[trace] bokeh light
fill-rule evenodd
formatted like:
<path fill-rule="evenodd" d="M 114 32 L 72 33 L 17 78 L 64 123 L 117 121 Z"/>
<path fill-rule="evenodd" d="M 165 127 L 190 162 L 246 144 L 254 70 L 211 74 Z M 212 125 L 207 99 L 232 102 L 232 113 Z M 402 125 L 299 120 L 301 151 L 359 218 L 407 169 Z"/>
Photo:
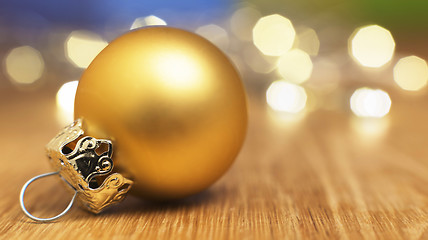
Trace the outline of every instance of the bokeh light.
<path fill-rule="evenodd" d="M 224 29 L 217 25 L 213 24 L 209 24 L 209 25 L 202 26 L 197 29 L 196 29 L 195 33 L 196 33 L 206 38 L 221 49 L 227 49 L 229 45 L 229 38 L 227 33 Z"/>
<path fill-rule="evenodd" d="M 234 12 L 230 19 L 230 29 L 231 31 L 239 40 L 244 41 L 251 41 L 252 39 L 252 30 L 258 19 L 262 17 L 261 13 L 257 10 L 251 7 L 244 7 L 239 9 Z"/>
<path fill-rule="evenodd" d="M 307 53 L 312 56 L 317 56 L 319 51 L 320 45 L 319 37 L 314 29 L 305 27 L 299 30 L 295 39 L 295 43 L 294 44 L 295 48 L 301 49 Z"/>
<path fill-rule="evenodd" d="M 365 117 L 380 118 L 384 116 L 389 113 L 391 105 L 391 100 L 389 96 L 385 91 L 378 89 L 360 88 L 355 91 L 352 95 L 350 101 L 350 105 L 351 109 L 354 113 L 356 115 L 360 117 Z"/>
<path fill-rule="evenodd" d="M 130 28 L 130 30 L 131 30 L 147 26 L 166 25 L 168 24 L 162 19 L 156 16 L 152 15 L 149 16 L 136 18 L 132 24 Z"/>
<path fill-rule="evenodd" d="M 273 109 L 277 111 L 291 113 L 297 113 L 301 111 L 305 108 L 307 100 L 307 95 L 305 90 L 301 86 L 281 80 L 279 80 L 272 83 L 269 87 L 266 93 L 266 97 L 268 105 Z"/>
<path fill-rule="evenodd" d="M 4 62 L 6 72 L 12 82 L 25 85 L 31 84 L 38 80 L 42 75 L 44 71 L 45 65 L 41 53 L 37 50 L 29 46 L 23 46 L 12 49 L 7 55 Z"/>
<path fill-rule="evenodd" d="M 428 78 L 428 66 L 425 60 L 416 56 L 405 57 L 400 59 L 395 66 L 393 71 L 394 75 L 394 80 L 402 89 L 411 91 L 415 91 L 419 90 L 427 84 Z"/>
<path fill-rule="evenodd" d="M 274 14 L 260 18 L 257 22 L 253 29 L 253 41 L 256 47 L 263 53 L 270 56 L 280 56 L 290 50 L 293 45 L 295 39 L 296 33 L 294 28 L 290 20 L 278 14 Z"/>
<path fill-rule="evenodd" d="M 58 118 L 61 123 L 66 124 L 73 121 L 74 117 L 73 115 L 74 113 L 74 102 L 77 88 L 78 84 L 78 81 L 71 81 L 62 85 L 60 89 L 58 91 L 56 97 L 56 102 L 57 108 Z"/>
<path fill-rule="evenodd" d="M 303 51 L 299 49 L 293 49 L 281 56 L 278 61 L 277 65 L 279 74 L 285 79 L 297 83 L 302 83 L 309 79 L 311 75 L 313 69 L 313 65 L 311 60 L 308 54 Z"/>
<path fill-rule="evenodd" d="M 391 60 L 394 53 L 395 47 L 395 43 L 393 38 L 390 32 L 386 29 L 377 25 L 370 25 L 356 30 L 351 36 L 350 41 L 350 52 L 354 59 L 362 65 L 368 67 L 374 67 L 372 68 L 380 67 L 384 65 Z"/>
<path fill-rule="evenodd" d="M 78 30 L 80 31 L 73 31 L 68 37 L 65 44 L 66 55 L 69 60 L 76 66 L 80 68 L 87 68 L 92 61 L 98 54 L 102 50 L 109 44 L 98 35 L 92 32 Z"/>

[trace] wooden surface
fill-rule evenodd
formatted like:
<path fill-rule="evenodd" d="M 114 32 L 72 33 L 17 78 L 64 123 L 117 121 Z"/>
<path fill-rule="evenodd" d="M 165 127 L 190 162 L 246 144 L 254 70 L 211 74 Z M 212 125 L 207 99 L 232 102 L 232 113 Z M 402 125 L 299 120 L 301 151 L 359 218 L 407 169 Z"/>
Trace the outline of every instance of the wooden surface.
<path fill-rule="evenodd" d="M 2 189 L 0 201 L 0 239 L 364 239 L 428 239 L 428 102 L 426 97 L 407 95 L 403 93 L 392 95 L 393 105 L 390 115 L 382 121 L 366 122 L 353 118 L 349 112 L 339 111 L 316 110 L 297 120 L 280 118 L 269 111 L 263 103 L 253 99 L 250 103 L 250 126 L 246 143 L 238 159 L 228 173 L 210 189 L 196 196 L 179 202 L 163 204 L 150 203 L 131 197 L 121 204 L 97 216 L 73 206 L 69 214 L 56 222 L 47 224 L 35 223 L 24 216 L 19 207 L 18 196 L 20 189 L 26 180 L 35 175 L 50 171 L 44 152 L 44 146 L 57 132 L 60 128 L 55 119 L 54 92 L 24 93 L 2 91 L 0 95 L 0 164 L 0 178 Z M 26 202 L 30 211 L 39 216 L 52 216 L 63 209 L 70 197 L 56 178 L 47 178 L 30 187 L 26 197 Z"/>

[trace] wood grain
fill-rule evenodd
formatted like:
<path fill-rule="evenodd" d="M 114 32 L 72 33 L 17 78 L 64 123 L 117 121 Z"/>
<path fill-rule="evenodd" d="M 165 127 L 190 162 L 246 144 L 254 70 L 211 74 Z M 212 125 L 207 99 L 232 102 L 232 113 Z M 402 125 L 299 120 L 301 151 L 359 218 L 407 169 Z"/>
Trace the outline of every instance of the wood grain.
<path fill-rule="evenodd" d="M 0 202 L 0 239 L 7 239 L 428 239 L 428 150 L 427 146 L 428 124 L 428 100 L 422 96 L 392 95 L 393 107 L 390 114 L 385 120 L 368 122 L 353 118 L 347 110 L 315 110 L 298 120 L 287 117 L 281 118 L 269 111 L 262 101 L 256 98 L 250 100 L 250 127 L 245 145 L 235 164 L 225 176 L 208 190 L 196 196 L 177 202 L 157 204 L 130 197 L 121 204 L 95 216 L 74 206 L 69 214 L 56 222 L 47 224 L 35 223 L 25 217 L 19 208 L 18 197 L 21 186 L 32 176 L 50 171 L 44 155 L 44 146 L 57 132 L 60 128 L 55 119 L 54 91 L 31 93 L 3 92 L 0 96 L 0 150 L 1 154 L 0 180 L 2 187 Z M 25 199 L 30 211 L 39 216 L 52 216 L 63 209 L 70 197 L 56 178 L 42 180 L 30 188 Z"/>

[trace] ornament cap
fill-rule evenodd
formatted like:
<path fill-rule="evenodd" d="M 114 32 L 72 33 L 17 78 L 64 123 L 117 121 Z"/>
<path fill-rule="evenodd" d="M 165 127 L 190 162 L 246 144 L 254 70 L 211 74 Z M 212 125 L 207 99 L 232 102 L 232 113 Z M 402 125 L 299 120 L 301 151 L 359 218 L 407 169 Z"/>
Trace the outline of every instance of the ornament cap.
<path fill-rule="evenodd" d="M 47 144 L 46 149 L 49 161 L 55 172 L 37 176 L 27 182 L 22 189 L 20 199 L 21 206 L 25 214 L 35 221 L 49 221 L 57 219 L 66 213 L 71 207 L 75 199 L 85 208 L 94 213 L 98 213 L 107 207 L 119 202 L 123 200 L 133 184 L 133 181 L 124 177 L 119 173 L 112 173 L 113 167 L 113 162 L 112 158 L 113 150 L 113 143 L 109 140 L 103 139 L 99 139 L 89 136 L 85 136 L 82 126 L 82 119 L 78 119 L 65 128 L 54 138 Z M 73 198 L 66 210 L 57 216 L 52 218 L 43 219 L 32 216 L 25 208 L 23 201 L 24 194 L 27 187 L 30 183 L 40 178 L 52 175 L 58 174 L 61 178 L 74 192 Z"/>

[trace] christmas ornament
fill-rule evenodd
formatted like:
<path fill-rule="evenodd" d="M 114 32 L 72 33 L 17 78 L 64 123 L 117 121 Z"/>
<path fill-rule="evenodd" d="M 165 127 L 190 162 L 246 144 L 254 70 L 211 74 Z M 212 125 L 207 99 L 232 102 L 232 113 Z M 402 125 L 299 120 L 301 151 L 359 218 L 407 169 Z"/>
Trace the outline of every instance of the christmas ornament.
<path fill-rule="evenodd" d="M 58 134 L 47 146 L 47 154 L 55 172 L 35 177 L 26 183 L 22 189 L 20 199 L 22 209 L 27 216 L 38 221 L 49 221 L 59 218 L 69 210 L 75 199 L 92 212 L 97 213 L 109 206 L 122 200 L 128 192 L 145 199 L 166 200 L 181 198 L 200 192 L 216 181 L 229 167 L 237 156 L 244 140 L 247 124 L 247 112 L 245 91 L 238 73 L 229 60 L 218 48 L 202 37 L 186 31 L 168 27 L 149 27 L 130 32 L 113 41 L 97 56 L 83 74 L 77 90 L 75 104 L 75 122 Z M 55 217 L 44 219 L 32 216 L 25 208 L 23 199 L 26 187 L 37 178 L 58 174 L 75 192 L 71 203 L 64 212 Z"/>

